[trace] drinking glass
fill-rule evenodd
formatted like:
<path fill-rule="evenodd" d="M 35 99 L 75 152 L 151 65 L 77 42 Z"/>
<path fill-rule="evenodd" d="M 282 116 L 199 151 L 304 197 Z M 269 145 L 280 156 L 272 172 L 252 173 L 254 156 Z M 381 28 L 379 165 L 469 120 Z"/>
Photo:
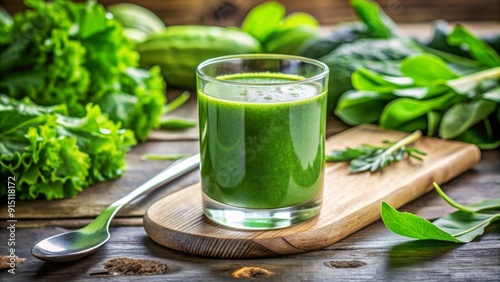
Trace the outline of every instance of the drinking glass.
<path fill-rule="evenodd" d="M 328 67 L 319 61 L 296 56 L 266 54 L 250 54 L 219 57 L 205 61 L 197 67 L 197 82 L 200 137 L 202 200 L 204 214 L 213 221 L 222 225 L 238 229 L 261 230 L 287 227 L 307 220 L 319 214 L 321 208 L 324 174 L 325 139 Z"/>

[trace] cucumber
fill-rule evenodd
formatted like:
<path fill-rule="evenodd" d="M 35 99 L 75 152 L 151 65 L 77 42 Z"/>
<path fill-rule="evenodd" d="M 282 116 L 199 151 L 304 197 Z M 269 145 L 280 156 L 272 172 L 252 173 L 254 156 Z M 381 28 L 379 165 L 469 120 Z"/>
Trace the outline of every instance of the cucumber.
<path fill-rule="evenodd" d="M 135 29 L 143 32 L 147 34 L 152 34 L 160 32 L 165 28 L 163 21 L 154 14 L 154 13 L 147 9 L 137 5 L 129 3 L 121 3 L 108 6 L 107 9 L 114 17 L 117 21 L 121 22 L 124 28 L 131 29 Z"/>
<path fill-rule="evenodd" d="M 196 87 L 196 80 L 195 71 L 197 66 L 202 62 L 208 59 L 220 56 L 237 54 L 258 53 L 262 51 L 261 45 L 254 37 L 238 29 L 212 26 L 188 25 L 181 25 L 177 26 L 170 26 L 166 28 L 161 32 L 150 36 L 143 42 L 137 45 L 137 49 L 140 54 L 140 66 L 147 68 L 154 65 L 160 66 L 163 74 L 169 86 L 179 87 L 193 89 Z"/>

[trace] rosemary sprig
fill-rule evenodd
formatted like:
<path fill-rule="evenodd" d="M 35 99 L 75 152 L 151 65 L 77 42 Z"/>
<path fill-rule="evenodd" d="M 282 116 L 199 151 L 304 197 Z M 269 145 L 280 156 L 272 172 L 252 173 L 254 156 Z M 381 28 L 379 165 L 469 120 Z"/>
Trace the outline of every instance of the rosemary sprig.
<path fill-rule="evenodd" d="M 331 155 L 326 155 L 326 161 L 331 162 L 350 162 L 349 170 L 354 173 L 366 171 L 370 171 L 373 172 L 384 168 L 391 163 L 402 160 L 406 156 L 419 160 L 423 160 L 420 156 L 426 155 L 426 153 L 415 148 L 407 147 L 410 144 L 419 139 L 422 135 L 420 131 L 415 131 L 415 132 L 396 142 L 386 141 L 382 142 L 388 145 L 384 146 L 377 146 L 366 144 L 364 144 L 356 148 L 347 148 L 344 150 L 334 150 Z"/>

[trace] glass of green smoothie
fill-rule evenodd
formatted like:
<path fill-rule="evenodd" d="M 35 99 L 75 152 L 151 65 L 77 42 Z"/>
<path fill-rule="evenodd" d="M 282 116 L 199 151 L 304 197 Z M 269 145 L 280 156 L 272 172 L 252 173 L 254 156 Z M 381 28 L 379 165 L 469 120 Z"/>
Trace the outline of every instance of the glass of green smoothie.
<path fill-rule="evenodd" d="M 319 61 L 296 56 L 265 54 L 251 54 L 219 57 L 205 61 L 197 67 L 197 82 L 200 137 L 202 200 L 204 214 L 215 223 L 238 229 L 259 230 L 288 227 L 312 218 L 318 215 L 321 207 L 324 177 L 325 138 L 328 67 Z"/>

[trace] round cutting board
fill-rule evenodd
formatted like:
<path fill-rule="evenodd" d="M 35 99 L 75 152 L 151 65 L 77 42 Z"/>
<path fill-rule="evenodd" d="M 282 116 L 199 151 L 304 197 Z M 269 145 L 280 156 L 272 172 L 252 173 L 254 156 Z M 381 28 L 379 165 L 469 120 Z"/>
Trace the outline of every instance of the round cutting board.
<path fill-rule="evenodd" d="M 227 228 L 212 222 L 203 215 L 201 204 L 201 186 L 196 184 L 159 200 L 149 207 L 144 217 L 144 227 L 148 235 L 159 244 L 177 250 L 199 255 L 223 258 L 255 258 L 300 253 L 323 248 L 336 242 L 380 218 L 380 209 L 381 201 L 385 201 L 398 208 L 432 189 L 432 182 L 443 183 L 474 165 L 480 158 L 480 151 L 476 146 L 458 142 L 423 137 L 413 145 L 427 153 L 423 162 L 406 160 L 388 166 L 382 172 L 350 174 L 345 163 L 327 164 L 325 171 L 325 181 L 323 205 L 319 216 L 300 224 L 291 227 L 266 231 L 243 231 Z M 334 149 L 342 149 L 365 143 L 377 144 L 383 140 L 397 140 L 409 134 L 401 132 L 384 130 L 374 126 L 365 125 L 350 129 L 327 140 L 326 148 L 328 152 Z"/>

